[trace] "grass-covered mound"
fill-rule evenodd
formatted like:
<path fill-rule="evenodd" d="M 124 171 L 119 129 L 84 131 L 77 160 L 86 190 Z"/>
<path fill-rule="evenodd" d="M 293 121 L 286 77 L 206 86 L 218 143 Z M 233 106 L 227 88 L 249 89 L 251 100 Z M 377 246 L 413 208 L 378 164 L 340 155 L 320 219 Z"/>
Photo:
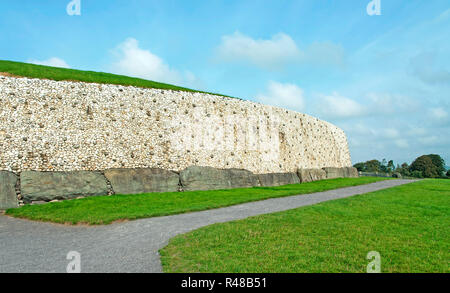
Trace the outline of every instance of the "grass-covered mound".
<path fill-rule="evenodd" d="M 105 84 L 110 84 L 148 88 L 193 92 L 203 92 L 168 84 L 137 78 L 100 72 L 86 71 L 71 69 L 53 67 L 33 64 L 10 61 L 0 60 L 0 73 L 6 73 L 12 76 L 33 78 L 54 80 L 57 81 L 75 81 Z"/>

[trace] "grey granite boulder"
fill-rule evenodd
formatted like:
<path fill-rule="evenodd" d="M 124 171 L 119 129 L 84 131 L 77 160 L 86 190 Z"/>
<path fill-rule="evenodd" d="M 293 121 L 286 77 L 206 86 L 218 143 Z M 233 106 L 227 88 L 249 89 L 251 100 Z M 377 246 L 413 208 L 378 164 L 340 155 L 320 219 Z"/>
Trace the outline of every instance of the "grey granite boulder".
<path fill-rule="evenodd" d="M 297 173 L 301 183 L 303 183 L 321 180 L 327 179 L 326 173 L 324 170 L 320 169 L 298 169 Z"/>
<path fill-rule="evenodd" d="M 327 168 L 323 168 L 323 169 L 326 173 L 326 178 L 328 179 L 341 178 L 345 178 L 346 176 L 346 171 L 344 168 L 328 167 Z"/>
<path fill-rule="evenodd" d="M 110 182 L 115 193 L 118 194 L 136 194 L 158 192 L 174 192 L 179 190 L 179 175 L 176 173 L 171 171 L 160 169 L 153 169 L 111 169 L 104 172 L 105 176 Z"/>
<path fill-rule="evenodd" d="M 11 208 L 14 208 L 18 206 L 18 202 L 15 188 L 17 181 L 18 177 L 13 173 L 5 171 L 0 171 L 0 210 Z"/>
<path fill-rule="evenodd" d="M 269 187 L 272 186 L 279 186 L 291 184 L 296 184 L 300 183 L 299 177 L 294 173 L 271 173 L 267 174 L 261 174 L 257 175 L 261 186 Z"/>
<path fill-rule="evenodd" d="M 25 203 L 29 203 L 35 201 L 46 201 L 72 199 L 81 196 L 85 197 L 89 196 L 108 195 L 108 188 L 106 179 L 101 172 L 87 171 L 57 172 L 47 172 L 25 171 L 20 174 L 21 184 L 21 193 Z"/>
<path fill-rule="evenodd" d="M 247 170 L 235 169 L 218 169 L 210 167 L 191 166 L 180 172 L 180 181 L 183 189 L 187 191 L 192 190 L 211 190 L 224 189 L 239 188 L 259 186 L 258 176 Z"/>
<path fill-rule="evenodd" d="M 358 178 L 359 176 L 358 170 L 356 168 L 352 167 L 345 167 L 344 170 L 346 179 L 347 178 Z"/>
<path fill-rule="evenodd" d="M 392 173 L 392 178 L 396 178 L 401 179 L 402 177 L 401 173 L 397 172 L 396 171 L 393 175 Z"/>

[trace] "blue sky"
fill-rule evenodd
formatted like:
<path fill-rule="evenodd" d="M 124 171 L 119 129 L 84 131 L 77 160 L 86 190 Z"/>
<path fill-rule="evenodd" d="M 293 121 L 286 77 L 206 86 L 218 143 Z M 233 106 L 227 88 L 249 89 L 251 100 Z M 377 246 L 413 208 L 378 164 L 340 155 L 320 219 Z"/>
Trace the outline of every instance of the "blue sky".
<path fill-rule="evenodd" d="M 81 0 L 81 16 L 69 16 L 65 10 L 70 0 L 39 1 L 31 0 L 12 1 L 6 0 L 0 4 L 0 59 L 39 63 L 80 69 L 111 72 L 141 77 L 229 95 L 300 111 L 334 123 L 347 132 L 353 163 L 373 159 L 394 159 L 395 163 L 410 162 L 419 155 L 438 152 L 450 164 L 450 2 L 446 0 L 381 0 L 381 15 L 369 16 L 365 9 L 371 0 L 273 0 L 108 0 Z"/>

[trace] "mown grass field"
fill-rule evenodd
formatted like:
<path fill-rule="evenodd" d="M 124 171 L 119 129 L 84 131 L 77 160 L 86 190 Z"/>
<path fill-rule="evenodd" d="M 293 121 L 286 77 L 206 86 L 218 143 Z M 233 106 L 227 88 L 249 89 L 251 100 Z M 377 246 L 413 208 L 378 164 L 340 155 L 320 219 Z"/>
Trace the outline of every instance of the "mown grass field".
<path fill-rule="evenodd" d="M 173 238 L 167 247 L 160 251 L 165 272 L 285 273 L 310 272 L 348 272 L 365 273 L 369 262 L 366 258 L 369 251 L 378 251 L 381 256 L 381 271 L 387 273 L 418 273 L 433 272 L 450 273 L 450 180 L 425 180 L 389 189 L 278 213 L 260 216 L 233 222 L 213 225 Z"/>
<path fill-rule="evenodd" d="M 161 83 L 153 81 L 101 72 L 85 71 L 70 69 L 45 66 L 11 61 L 0 60 L 0 73 L 8 73 L 13 76 L 46 79 L 58 81 L 78 81 L 91 83 L 110 84 L 148 88 L 162 89 L 179 91 L 196 92 L 203 92 L 190 89 L 169 84 Z"/>
<path fill-rule="evenodd" d="M 88 224 L 92 225 L 107 224 L 120 220 L 130 220 L 198 211 L 234 205 L 242 203 L 292 195 L 305 194 L 352 186 L 366 184 L 384 180 L 383 178 L 362 177 L 364 178 L 343 178 L 275 187 L 259 187 L 227 190 L 160 193 L 155 193 L 135 195 L 121 195 L 93 197 L 50 203 L 42 205 L 28 205 L 23 207 L 7 210 L 6 215 L 33 220 L 70 224 Z"/>

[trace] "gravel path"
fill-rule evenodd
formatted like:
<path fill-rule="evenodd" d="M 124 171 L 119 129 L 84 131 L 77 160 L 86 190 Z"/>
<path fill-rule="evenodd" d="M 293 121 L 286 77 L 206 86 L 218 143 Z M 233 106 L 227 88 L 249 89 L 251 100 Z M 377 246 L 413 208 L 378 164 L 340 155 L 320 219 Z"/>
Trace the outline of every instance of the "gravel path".
<path fill-rule="evenodd" d="M 413 182 L 413 180 L 388 180 L 361 186 L 351 187 L 306 195 L 302 195 L 266 200 L 206 211 L 163 217 L 144 219 L 105 226 L 86 227 L 82 226 L 67 226 L 16 219 L 0 215 L 0 273 L 7 272 L 65 272 L 69 261 L 65 259 L 69 251 L 78 251 L 81 255 L 81 272 L 162 272 L 158 250 L 164 247 L 172 237 L 207 225 L 241 219 L 252 216 L 282 211 L 330 200 L 338 199 L 401 185 Z"/>

